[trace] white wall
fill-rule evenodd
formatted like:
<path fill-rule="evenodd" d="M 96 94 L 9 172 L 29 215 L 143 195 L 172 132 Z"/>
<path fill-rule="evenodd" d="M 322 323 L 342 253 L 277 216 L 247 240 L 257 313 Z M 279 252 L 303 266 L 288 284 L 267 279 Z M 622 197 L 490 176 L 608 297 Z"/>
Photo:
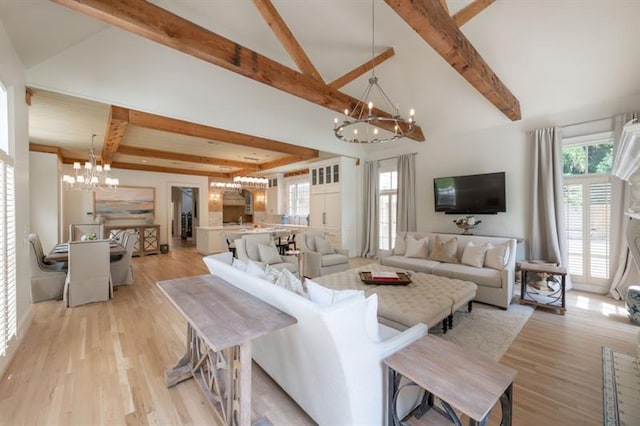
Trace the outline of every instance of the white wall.
<path fill-rule="evenodd" d="M 203 176 L 190 176 L 165 173 L 145 172 L 130 170 L 112 169 L 112 176 L 118 178 L 122 186 L 155 187 L 155 223 L 160 225 L 160 244 L 171 243 L 170 232 L 171 186 L 199 188 L 199 217 L 207 217 L 207 192 L 208 178 Z M 93 211 L 93 192 L 82 192 L 64 191 L 64 226 L 67 230 L 69 223 L 89 223 L 93 221 L 93 216 L 85 214 Z M 71 166 L 65 165 L 62 173 L 71 173 Z"/>
<path fill-rule="evenodd" d="M 564 126 L 573 125 L 562 130 L 564 135 L 573 136 L 611 130 L 611 119 L 600 120 L 625 111 L 640 110 L 640 94 L 573 111 L 512 123 L 468 134 L 457 135 L 444 139 L 430 139 L 426 130 L 427 141 L 422 143 L 403 142 L 399 144 L 386 146 L 369 155 L 368 159 L 379 159 L 396 156 L 403 153 L 416 152 L 417 184 L 416 203 L 418 211 L 418 230 L 457 233 L 462 232 L 453 223 L 453 219 L 463 215 L 448 215 L 434 212 L 433 187 L 433 178 L 437 177 L 506 171 L 507 212 L 494 215 L 475 215 L 483 221 L 474 231 L 475 234 L 517 237 L 525 238 L 525 243 L 518 246 L 519 258 L 526 257 L 528 241 L 532 238 L 529 231 L 531 198 L 531 174 L 532 130 L 555 125 Z M 593 120 L 597 122 L 572 125 Z M 428 130 L 428 125 L 421 124 Z"/>
<path fill-rule="evenodd" d="M 30 209 L 30 231 L 39 235 L 45 253 L 49 251 L 61 240 L 59 219 L 60 187 L 60 180 L 51 178 L 58 175 L 59 169 L 59 163 L 57 155 L 48 153 L 30 152 L 29 157 L 30 172 L 29 177 L 29 189 L 30 205 L 34 207 Z"/>
<path fill-rule="evenodd" d="M 6 32 L 4 25 L 0 20 L 0 79 L 7 90 L 9 103 L 9 150 L 15 161 L 16 203 L 16 229 L 17 251 L 16 255 L 17 269 L 17 306 L 18 336 L 10 341 L 7 355 L 0 358 L 0 378 L 8 365 L 21 339 L 30 323 L 30 278 L 28 258 L 29 206 L 28 110 L 25 100 L 25 91 L 24 68 L 18 57 Z"/>

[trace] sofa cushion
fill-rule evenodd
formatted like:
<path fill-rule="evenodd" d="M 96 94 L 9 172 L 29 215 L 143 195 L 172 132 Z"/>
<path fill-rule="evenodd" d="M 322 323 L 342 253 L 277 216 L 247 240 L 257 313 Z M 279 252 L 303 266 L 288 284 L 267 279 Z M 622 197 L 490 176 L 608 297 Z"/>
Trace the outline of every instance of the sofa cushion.
<path fill-rule="evenodd" d="M 456 255 L 457 251 L 457 237 L 453 237 L 445 242 L 441 239 L 439 235 L 436 235 L 434 246 L 430 254 L 429 253 L 428 259 L 449 263 L 460 263 Z"/>
<path fill-rule="evenodd" d="M 406 251 L 405 235 L 403 234 L 399 234 L 399 232 L 396 236 L 395 243 L 393 251 L 393 255 L 404 256 Z"/>
<path fill-rule="evenodd" d="M 246 271 L 248 265 L 244 262 L 243 262 L 236 258 L 233 258 L 232 262 L 232 266 L 242 271 Z"/>
<path fill-rule="evenodd" d="M 305 282 L 309 299 L 313 302 L 322 305 L 330 305 L 352 297 L 364 297 L 364 292 L 357 290 L 333 290 L 320 285 L 308 278 Z"/>
<path fill-rule="evenodd" d="M 508 243 L 501 244 L 493 246 L 490 242 L 487 247 L 487 253 L 486 251 L 484 266 L 490 268 L 500 270 L 504 270 L 508 263 L 510 253 L 509 252 L 509 247 Z"/>
<path fill-rule="evenodd" d="M 265 266 L 259 262 L 255 262 L 251 260 L 248 263 L 246 270 L 247 273 L 254 276 L 259 276 L 265 273 Z"/>
<path fill-rule="evenodd" d="M 452 264 L 442 263 L 433 268 L 433 273 L 450 278 L 456 278 L 461 280 L 470 281 L 483 286 L 497 288 L 501 288 L 501 272 L 497 270 L 489 268 L 476 268 L 471 266 L 460 264 Z"/>
<path fill-rule="evenodd" d="M 428 245 L 428 238 L 415 239 L 412 235 L 406 235 L 406 248 L 405 257 L 412 258 L 427 258 L 428 253 L 427 249 Z"/>
<path fill-rule="evenodd" d="M 470 240 L 467 245 L 461 258 L 460 263 L 479 268 L 482 268 L 484 264 L 485 256 L 487 249 L 488 243 L 482 244 L 477 244 Z"/>
<path fill-rule="evenodd" d="M 346 256 L 339 254 L 326 254 L 321 257 L 321 265 L 324 266 L 330 266 L 348 263 L 348 259 Z"/>
<path fill-rule="evenodd" d="M 331 242 L 327 239 L 323 237 L 316 235 L 314 239 L 316 251 L 317 251 L 324 255 L 334 254 L 335 252 L 334 248 L 332 247 Z"/>
<path fill-rule="evenodd" d="M 381 259 L 380 261 L 382 265 L 391 266 L 418 272 L 422 272 L 431 273 L 433 267 L 439 265 L 440 262 L 424 259 L 410 258 L 403 256 L 390 256 Z"/>
<path fill-rule="evenodd" d="M 282 263 L 282 259 L 279 254 L 277 249 L 273 243 L 268 244 L 258 243 L 259 260 L 267 264 L 273 264 Z"/>
<path fill-rule="evenodd" d="M 288 270 L 283 268 L 280 271 L 278 279 L 274 283 L 275 285 L 286 289 L 294 292 L 302 296 L 306 296 L 304 290 L 300 280 Z"/>
<path fill-rule="evenodd" d="M 259 234 L 257 235 L 244 236 L 243 238 L 245 246 L 245 250 L 247 255 L 251 260 L 257 261 L 261 260 L 260 259 L 258 244 L 269 244 L 271 240 L 270 235 L 266 234 Z"/>
<path fill-rule="evenodd" d="M 286 269 L 289 271 L 294 273 L 297 272 L 297 266 L 292 263 L 285 262 L 281 263 L 269 265 L 272 268 L 278 269 L 279 270 Z"/>

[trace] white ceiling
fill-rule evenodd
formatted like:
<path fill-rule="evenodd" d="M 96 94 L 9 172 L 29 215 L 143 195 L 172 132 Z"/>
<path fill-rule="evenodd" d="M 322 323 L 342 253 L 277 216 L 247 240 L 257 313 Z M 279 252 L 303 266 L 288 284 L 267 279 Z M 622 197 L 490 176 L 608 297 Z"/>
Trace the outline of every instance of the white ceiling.
<path fill-rule="evenodd" d="M 364 148 L 344 144 L 334 139 L 331 129 L 334 112 L 112 27 L 48 1 L 1 0 L 0 17 L 27 69 L 27 81 L 30 86 L 90 99 L 106 105 L 118 105 L 346 155 L 361 156 Z M 519 100 L 524 120 L 594 105 L 640 92 L 640 0 L 562 0 L 552 1 L 498 0 L 461 28 L 463 32 L 493 70 Z M 463 79 L 384 2 L 376 0 L 376 54 L 392 45 L 397 54 L 376 69 L 381 85 L 403 111 L 413 107 L 428 141 L 444 142 L 448 136 L 505 124 L 510 121 Z M 370 0 L 273 0 L 276 7 L 326 82 L 330 81 L 366 61 L 370 56 L 371 31 Z M 250 0 L 173 1 L 159 0 L 154 3 L 289 67 L 296 68 Z M 52 132 L 46 137 L 46 119 L 32 127 L 32 137 L 43 143 L 63 143 L 65 135 Z M 359 96 L 366 83 L 366 75 L 341 89 L 352 96 Z M 452 14 L 471 0 L 447 1 Z"/>

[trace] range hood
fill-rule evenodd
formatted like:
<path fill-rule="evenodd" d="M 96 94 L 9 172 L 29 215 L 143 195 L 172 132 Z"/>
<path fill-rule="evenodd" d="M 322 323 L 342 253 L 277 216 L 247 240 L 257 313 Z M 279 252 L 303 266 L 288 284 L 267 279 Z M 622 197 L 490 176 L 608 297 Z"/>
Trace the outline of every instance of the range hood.
<path fill-rule="evenodd" d="M 223 195 L 223 206 L 243 206 L 243 208 L 246 204 L 246 201 L 244 197 L 238 193 L 234 192 L 225 192 Z"/>

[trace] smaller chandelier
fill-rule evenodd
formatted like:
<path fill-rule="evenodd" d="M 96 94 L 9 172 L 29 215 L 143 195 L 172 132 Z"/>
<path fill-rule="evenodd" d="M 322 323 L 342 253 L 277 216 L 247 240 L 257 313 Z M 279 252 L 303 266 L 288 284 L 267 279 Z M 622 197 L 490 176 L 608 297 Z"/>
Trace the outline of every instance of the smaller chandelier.
<path fill-rule="evenodd" d="M 98 189 L 109 191 L 110 190 L 116 190 L 119 184 L 119 179 L 110 177 L 111 168 L 109 164 L 101 165 L 97 164 L 97 158 L 95 154 L 94 141 L 96 134 L 92 134 L 91 147 L 88 155 L 88 159 L 83 166 L 78 162 L 73 162 L 74 176 L 64 174 L 62 179 L 66 190 L 94 191 Z"/>
<path fill-rule="evenodd" d="M 397 140 L 412 133 L 416 127 L 414 109 L 410 110 L 408 119 L 401 117 L 397 106 L 391 100 L 378 83 L 378 79 L 375 74 L 375 57 L 374 53 L 375 39 L 375 14 L 374 1 L 372 0 L 372 42 L 371 47 L 372 61 L 371 76 L 368 80 L 368 84 L 352 111 L 345 109 L 342 123 L 338 118 L 334 118 L 334 133 L 337 138 L 346 142 L 364 144 L 383 143 Z M 381 108 L 385 110 L 394 111 L 393 115 L 387 114 L 380 109 L 374 109 L 373 96 L 382 100 Z"/>
<path fill-rule="evenodd" d="M 210 187 L 221 190 L 226 191 L 232 191 L 239 192 L 243 189 L 266 189 L 268 185 L 268 179 L 264 178 L 251 177 L 245 176 L 237 176 L 231 181 L 214 181 L 210 183 Z"/>
<path fill-rule="evenodd" d="M 233 178 L 234 183 L 239 183 L 243 189 L 266 189 L 268 185 L 268 179 L 266 178 L 251 177 L 241 176 L 237 176 Z"/>

